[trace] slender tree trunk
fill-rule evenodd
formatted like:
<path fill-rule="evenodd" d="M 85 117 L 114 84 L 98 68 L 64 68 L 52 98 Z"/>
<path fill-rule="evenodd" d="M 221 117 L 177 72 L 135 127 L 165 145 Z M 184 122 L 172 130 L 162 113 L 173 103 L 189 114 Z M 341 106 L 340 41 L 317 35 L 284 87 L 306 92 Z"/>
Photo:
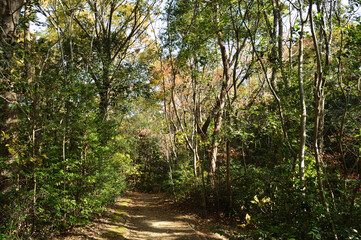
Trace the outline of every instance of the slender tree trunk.
<path fill-rule="evenodd" d="M 289 56 L 289 61 L 288 78 L 291 79 L 292 75 L 292 71 L 293 67 L 292 66 L 293 61 L 292 56 L 293 53 L 292 48 L 293 31 L 290 31 L 290 35 L 289 48 L 288 46 L 289 50 L 288 54 Z M 292 19 L 293 7 L 291 3 L 289 5 L 289 24 L 290 28 L 291 28 L 295 27 L 292 25 Z"/>
<path fill-rule="evenodd" d="M 342 116 L 340 124 L 339 132 L 337 138 L 338 143 L 342 161 L 343 162 L 344 170 L 347 171 L 347 167 L 346 163 L 345 154 L 343 146 L 343 144 L 344 126 L 348 110 L 348 103 L 349 105 L 347 94 L 344 88 L 343 87 L 342 68 L 343 68 L 342 63 L 341 54 L 338 58 L 338 71 L 337 76 L 338 82 L 342 95 L 344 99 L 345 107 L 344 107 Z M 341 30 L 340 36 L 341 34 L 340 51 L 343 47 L 343 30 Z M 345 184 L 346 186 L 346 181 Z"/>
<path fill-rule="evenodd" d="M 33 197 L 32 228 L 32 232 L 36 231 L 35 230 L 36 222 L 37 188 L 37 169 L 38 161 L 40 161 L 40 140 L 41 136 L 40 121 L 40 112 L 38 91 L 38 87 L 36 82 L 34 79 L 35 72 L 34 67 L 31 61 L 32 57 L 31 41 L 30 28 L 29 19 L 25 25 L 24 37 L 25 63 L 25 72 L 30 89 L 31 98 L 32 102 L 31 116 L 32 130 L 32 153 L 33 175 Z M 30 6 L 27 5 L 25 8 L 25 18 L 30 19 L 31 11 Z"/>
<path fill-rule="evenodd" d="M 319 154 L 320 149 L 319 148 L 319 129 L 321 101 L 321 97 L 323 94 L 324 89 L 323 88 L 324 80 L 322 72 L 321 57 L 319 49 L 319 45 L 314 29 L 313 19 L 312 6 L 312 1 L 309 8 L 309 15 L 312 35 L 315 49 L 316 53 L 317 67 L 317 72 L 315 75 L 315 83 L 316 87 L 315 92 L 315 96 L 314 94 L 315 100 L 314 107 L 315 107 L 314 130 L 313 136 L 314 154 L 316 165 L 317 177 L 318 185 L 322 203 L 329 212 L 328 207 L 326 200 L 326 197 L 325 197 L 323 184 L 321 178 Z"/>
<path fill-rule="evenodd" d="M 244 169 L 245 174 L 247 174 L 247 170 L 246 155 L 244 149 L 244 143 L 242 143 L 242 153 L 240 154 L 242 154 L 241 158 L 242 156 L 242 161 Z"/>
<path fill-rule="evenodd" d="M 315 32 L 312 8 L 313 6 L 313 0 L 310 0 L 309 9 L 309 16 L 311 32 L 314 46 L 316 55 L 317 69 L 315 76 L 315 97 L 314 110 L 315 112 L 314 121 L 313 144 L 316 169 L 318 188 L 322 204 L 326 210 L 329 221 L 330 221 L 332 230 L 334 235 L 334 239 L 338 239 L 333 221 L 331 218 L 329 207 L 326 198 L 323 184 L 321 175 L 320 144 L 320 135 L 319 131 L 320 127 L 320 122 L 322 115 L 324 104 L 324 89 L 325 79 L 323 75 L 322 63 L 321 58 L 321 54 L 317 37 Z"/>
<path fill-rule="evenodd" d="M 192 74 L 192 79 L 193 99 L 193 107 L 192 111 L 193 119 L 192 134 L 193 154 L 193 167 L 194 177 L 196 178 L 196 182 L 198 183 L 197 164 L 199 156 L 198 155 L 198 143 L 197 126 L 199 125 L 198 120 L 198 114 L 197 110 L 198 108 L 197 95 L 198 91 L 197 84 L 197 78 Z M 194 71 L 192 66 L 192 72 Z"/>
<path fill-rule="evenodd" d="M 307 111 L 306 107 L 304 90 L 303 77 L 303 57 L 304 53 L 303 47 L 304 49 L 303 42 L 304 27 L 303 12 L 303 3 L 299 0 L 300 5 L 299 14 L 301 22 L 301 29 L 299 35 L 299 51 L 298 74 L 299 90 L 300 96 L 300 100 L 301 106 L 300 104 L 301 113 L 300 126 L 299 161 L 299 174 L 301 189 L 304 190 L 305 164 L 305 158 L 306 132 Z"/>
<path fill-rule="evenodd" d="M 196 180 L 198 182 L 197 166 L 198 164 L 198 146 L 197 139 L 193 139 L 194 143 L 193 141 L 193 152 L 192 150 L 193 154 L 193 173 Z"/>
<path fill-rule="evenodd" d="M 275 13 L 276 13 L 275 19 L 277 20 L 278 32 L 277 41 L 278 41 L 277 45 L 278 45 L 277 55 L 277 59 L 279 67 L 281 72 L 281 76 L 284 84 L 287 89 L 288 85 L 288 80 L 284 69 L 283 58 L 284 45 L 283 44 L 283 29 L 282 12 L 282 8 L 281 4 L 282 4 L 280 0 L 275 0 L 275 5 L 276 9 Z"/>
<path fill-rule="evenodd" d="M 169 128 L 169 132 L 166 136 L 165 134 L 166 155 L 166 159 L 168 164 L 169 170 L 169 176 L 171 183 L 173 196 L 176 196 L 173 177 L 173 171 L 171 158 L 171 154 L 173 146 L 172 139 L 172 129 L 170 124 L 169 123 L 168 130 Z M 165 77 L 163 73 L 162 75 L 162 79 L 163 99 L 164 117 L 166 121 L 167 123 L 168 121 L 168 116 L 167 99 L 166 94 Z M 159 52 L 161 67 L 162 72 L 164 71 L 163 66 L 163 60 L 160 54 L 160 50 L 159 48 Z M 168 138 L 169 136 L 169 142 L 168 140 L 167 142 Z"/>
<path fill-rule="evenodd" d="M 203 166 L 201 165 L 200 165 L 201 167 L 200 168 L 202 180 L 202 204 L 204 217 L 208 216 L 207 215 L 207 195 L 205 179 L 204 174 Z M 203 159 L 206 159 L 206 154 L 205 152 L 207 151 L 204 151 Z"/>
<path fill-rule="evenodd" d="M 173 196 L 176 196 L 175 188 L 174 184 L 173 175 L 173 171 L 171 157 L 170 151 L 171 152 L 170 148 L 170 144 L 167 140 L 167 135 L 165 138 L 165 143 L 166 147 L 165 151 L 167 164 L 168 164 L 169 172 L 169 176 L 171 183 Z M 171 138 L 171 136 L 168 137 Z"/>
<path fill-rule="evenodd" d="M 231 85 L 231 71 L 229 61 L 227 54 L 226 47 L 225 47 L 222 39 L 223 35 L 220 30 L 218 33 L 218 44 L 221 53 L 223 66 L 223 75 L 224 79 L 222 85 L 221 91 L 218 98 L 217 102 L 215 118 L 214 123 L 214 128 L 212 137 L 211 154 L 210 167 L 210 171 L 209 175 L 210 175 L 211 186 L 214 191 L 215 189 L 215 179 L 216 165 L 218 149 L 219 142 L 218 141 L 218 134 L 221 129 L 223 120 L 223 111 L 225 107 L 226 103 L 226 95 L 230 85 Z M 217 26 L 219 21 L 217 16 Z M 218 4 L 217 7 L 217 14 L 218 16 Z"/>
<path fill-rule="evenodd" d="M 228 213 L 230 216 L 232 209 L 232 198 L 231 183 L 230 162 L 231 161 L 230 154 L 230 142 L 228 141 L 226 141 L 226 181 L 227 193 L 228 209 Z"/>

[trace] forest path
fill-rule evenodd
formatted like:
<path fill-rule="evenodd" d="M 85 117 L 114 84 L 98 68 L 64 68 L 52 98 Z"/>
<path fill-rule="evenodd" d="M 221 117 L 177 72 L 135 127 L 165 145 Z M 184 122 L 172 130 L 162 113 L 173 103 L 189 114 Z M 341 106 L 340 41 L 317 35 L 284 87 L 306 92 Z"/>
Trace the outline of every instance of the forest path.
<path fill-rule="evenodd" d="M 208 239 L 213 240 L 225 238 L 213 233 L 207 228 L 203 227 L 201 231 L 196 229 L 199 222 L 195 215 L 186 214 L 178 210 L 172 205 L 170 201 L 166 199 L 164 194 L 152 194 L 131 192 L 127 192 L 124 197 L 120 198 L 109 210 L 105 217 L 94 221 L 88 226 L 74 230 L 74 234 L 70 234 L 66 237 L 62 239 L 115 239 L 144 240 L 160 239 L 165 240 L 197 240 Z"/>

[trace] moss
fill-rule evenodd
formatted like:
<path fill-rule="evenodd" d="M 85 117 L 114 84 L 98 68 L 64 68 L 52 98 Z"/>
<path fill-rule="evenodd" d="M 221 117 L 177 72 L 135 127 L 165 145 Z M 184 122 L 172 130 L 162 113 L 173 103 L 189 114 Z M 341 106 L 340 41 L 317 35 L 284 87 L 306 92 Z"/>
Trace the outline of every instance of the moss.
<path fill-rule="evenodd" d="M 120 202 L 117 203 L 114 209 L 114 211 L 111 217 L 113 223 L 116 222 L 120 222 L 125 223 L 126 219 L 130 216 L 129 215 L 125 210 L 126 210 L 126 207 L 131 200 L 132 199 L 125 199 Z"/>
<path fill-rule="evenodd" d="M 129 199 L 123 199 L 122 201 L 118 202 L 117 202 L 116 206 L 119 207 L 117 206 L 121 207 L 124 207 L 128 205 L 128 203 L 129 203 L 133 200 Z"/>
<path fill-rule="evenodd" d="M 117 211 L 113 213 L 111 217 L 113 223 L 116 222 L 120 222 L 124 223 L 125 222 L 127 217 L 129 217 L 129 216 L 126 212 L 122 211 Z"/>
<path fill-rule="evenodd" d="M 125 233 L 126 229 L 123 227 L 117 227 L 115 226 L 110 228 L 112 229 L 102 234 L 102 237 L 108 239 L 127 239 L 122 235 Z"/>

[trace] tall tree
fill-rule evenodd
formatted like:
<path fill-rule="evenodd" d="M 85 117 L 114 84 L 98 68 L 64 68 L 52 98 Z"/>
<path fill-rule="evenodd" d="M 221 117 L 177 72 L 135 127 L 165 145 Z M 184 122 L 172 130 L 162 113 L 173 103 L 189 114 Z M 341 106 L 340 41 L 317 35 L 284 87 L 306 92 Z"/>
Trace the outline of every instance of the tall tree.
<path fill-rule="evenodd" d="M 24 3 L 24 0 L 18 0 L 14 1 L 6 0 L 2 0 L 0 3 L 0 73 L 0 129 L 1 136 L 0 137 L 1 142 L 0 145 L 0 158 L 10 158 L 7 146 L 5 145 L 9 143 L 9 138 L 14 139 L 14 131 L 13 131 L 17 121 L 17 114 L 16 107 L 17 98 L 16 93 L 12 90 L 14 83 L 11 75 L 13 51 L 13 43 L 16 38 L 17 40 L 17 29 L 20 16 L 20 12 Z M 1 183 L 0 185 L 0 191 L 2 188 Z M 2 175 L 1 171 L 0 175 Z"/>

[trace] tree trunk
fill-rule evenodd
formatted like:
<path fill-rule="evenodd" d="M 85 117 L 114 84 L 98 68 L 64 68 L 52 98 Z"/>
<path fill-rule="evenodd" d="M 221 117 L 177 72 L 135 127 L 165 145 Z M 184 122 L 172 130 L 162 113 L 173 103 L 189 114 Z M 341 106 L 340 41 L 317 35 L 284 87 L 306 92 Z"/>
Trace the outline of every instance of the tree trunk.
<path fill-rule="evenodd" d="M 307 137 L 306 131 L 307 111 L 306 107 L 304 90 L 303 77 L 303 38 L 304 30 L 303 9 L 303 3 L 299 0 L 300 5 L 299 12 L 301 23 L 301 29 L 299 35 L 299 54 L 298 73 L 299 91 L 300 95 L 300 99 L 301 105 L 300 104 L 301 113 L 300 126 L 299 161 L 299 174 L 301 189 L 304 190 L 305 164 L 305 153 L 306 135 Z"/>
<path fill-rule="evenodd" d="M 23 6 L 23 0 L 0 0 L 0 48 L 3 52 L 0 61 L 7 62 L 8 66 L 7 68 L 2 68 L 3 64 L 0 65 L 0 70 L 1 74 L 0 79 L 0 86 L 6 86 L 12 89 L 12 83 L 10 71 L 11 71 L 11 65 L 12 51 L 10 43 L 15 40 L 16 36 L 16 26 L 19 20 L 21 7 Z M 0 132 L 4 132 L 12 137 L 11 134 L 12 130 L 15 126 L 17 121 L 17 113 L 15 109 L 10 108 L 9 104 L 16 103 L 17 98 L 15 93 L 10 90 L 0 89 L 0 97 L 1 95 L 0 104 L 1 107 L 0 112 L 0 116 L 1 122 L 5 124 L 1 126 Z M 1 141 L 0 152 L 1 156 L 8 157 L 9 154 L 5 145 L 5 141 Z"/>
<path fill-rule="evenodd" d="M 322 204 L 327 212 L 327 216 L 331 224 L 331 227 L 334 235 L 334 239 L 338 239 L 333 221 L 331 217 L 329 208 L 325 194 L 321 175 L 320 144 L 320 122 L 322 123 L 321 117 L 323 117 L 322 113 L 324 112 L 324 90 L 325 78 L 323 75 L 323 70 L 321 58 L 321 52 L 319 46 L 319 42 L 316 35 L 314 25 L 313 14 L 312 9 L 313 5 L 313 1 L 311 0 L 309 6 L 309 18 L 312 37 L 315 50 L 317 66 L 317 71 L 315 74 L 315 91 L 314 96 L 315 100 L 314 104 L 315 112 L 314 121 L 313 144 L 316 169 L 318 188 Z"/>
<path fill-rule="evenodd" d="M 231 84 L 231 71 L 229 62 L 227 54 L 226 47 L 225 47 L 222 39 L 223 35 L 220 30 L 218 33 L 218 44 L 221 53 L 223 66 L 223 75 L 224 79 L 222 85 L 221 91 L 217 100 L 214 128 L 212 138 L 211 152 L 210 169 L 210 180 L 212 189 L 215 190 L 215 181 L 216 163 L 217 159 L 218 147 L 219 143 L 217 138 L 220 130 L 222 126 L 223 118 L 223 111 L 225 107 L 226 103 L 226 96 L 228 89 Z M 217 13 L 218 11 L 218 4 L 217 6 Z M 218 15 L 217 17 L 217 24 L 218 22 Z"/>
<path fill-rule="evenodd" d="M 230 165 L 230 143 L 228 140 L 226 143 L 226 181 L 227 193 L 228 209 L 228 213 L 230 216 L 232 209 L 232 199 L 231 182 Z"/>
<path fill-rule="evenodd" d="M 1 28 L 0 37 L 2 41 L 9 42 L 13 41 L 16 37 L 16 29 L 19 19 L 20 15 L 20 11 L 23 5 L 24 1 L 25 0 L 1 0 L 0 3 L 0 14 Z"/>
<path fill-rule="evenodd" d="M 11 75 L 11 67 L 12 52 L 13 50 L 10 44 L 16 39 L 16 29 L 20 15 L 20 11 L 23 5 L 24 0 L 0 0 L 0 48 L 4 53 L 0 53 L 0 75 L 1 73 L 0 80 L 0 158 L 6 158 L 10 160 L 6 164 L 13 164 L 15 156 L 11 156 L 6 145 L 16 138 L 16 135 L 14 131 L 18 121 L 17 112 L 16 108 L 11 108 L 9 104 L 17 104 L 17 98 L 16 93 L 11 90 L 13 87 L 13 83 Z M 0 180 L 2 180 L 0 184 L 0 192 L 5 191 L 12 185 L 12 183 L 9 178 L 10 172 L 6 171 L 2 173 L 0 167 Z"/>
<path fill-rule="evenodd" d="M 39 103 L 38 88 L 37 83 L 34 79 L 35 74 L 35 70 L 33 65 L 31 61 L 32 57 L 31 39 L 30 30 L 30 25 L 28 20 L 25 25 L 24 36 L 24 40 L 25 60 L 24 58 L 25 66 L 25 74 L 27 77 L 27 81 L 30 87 L 30 97 L 32 101 L 31 117 L 32 131 L 32 147 L 33 169 L 33 189 L 32 224 L 32 232 L 36 231 L 35 230 L 36 220 L 37 211 L 36 213 L 37 197 L 37 171 L 38 163 L 40 156 L 41 130 L 40 132 L 40 108 Z M 31 8 L 27 5 L 25 8 L 25 18 L 30 20 L 31 14 Z"/>

